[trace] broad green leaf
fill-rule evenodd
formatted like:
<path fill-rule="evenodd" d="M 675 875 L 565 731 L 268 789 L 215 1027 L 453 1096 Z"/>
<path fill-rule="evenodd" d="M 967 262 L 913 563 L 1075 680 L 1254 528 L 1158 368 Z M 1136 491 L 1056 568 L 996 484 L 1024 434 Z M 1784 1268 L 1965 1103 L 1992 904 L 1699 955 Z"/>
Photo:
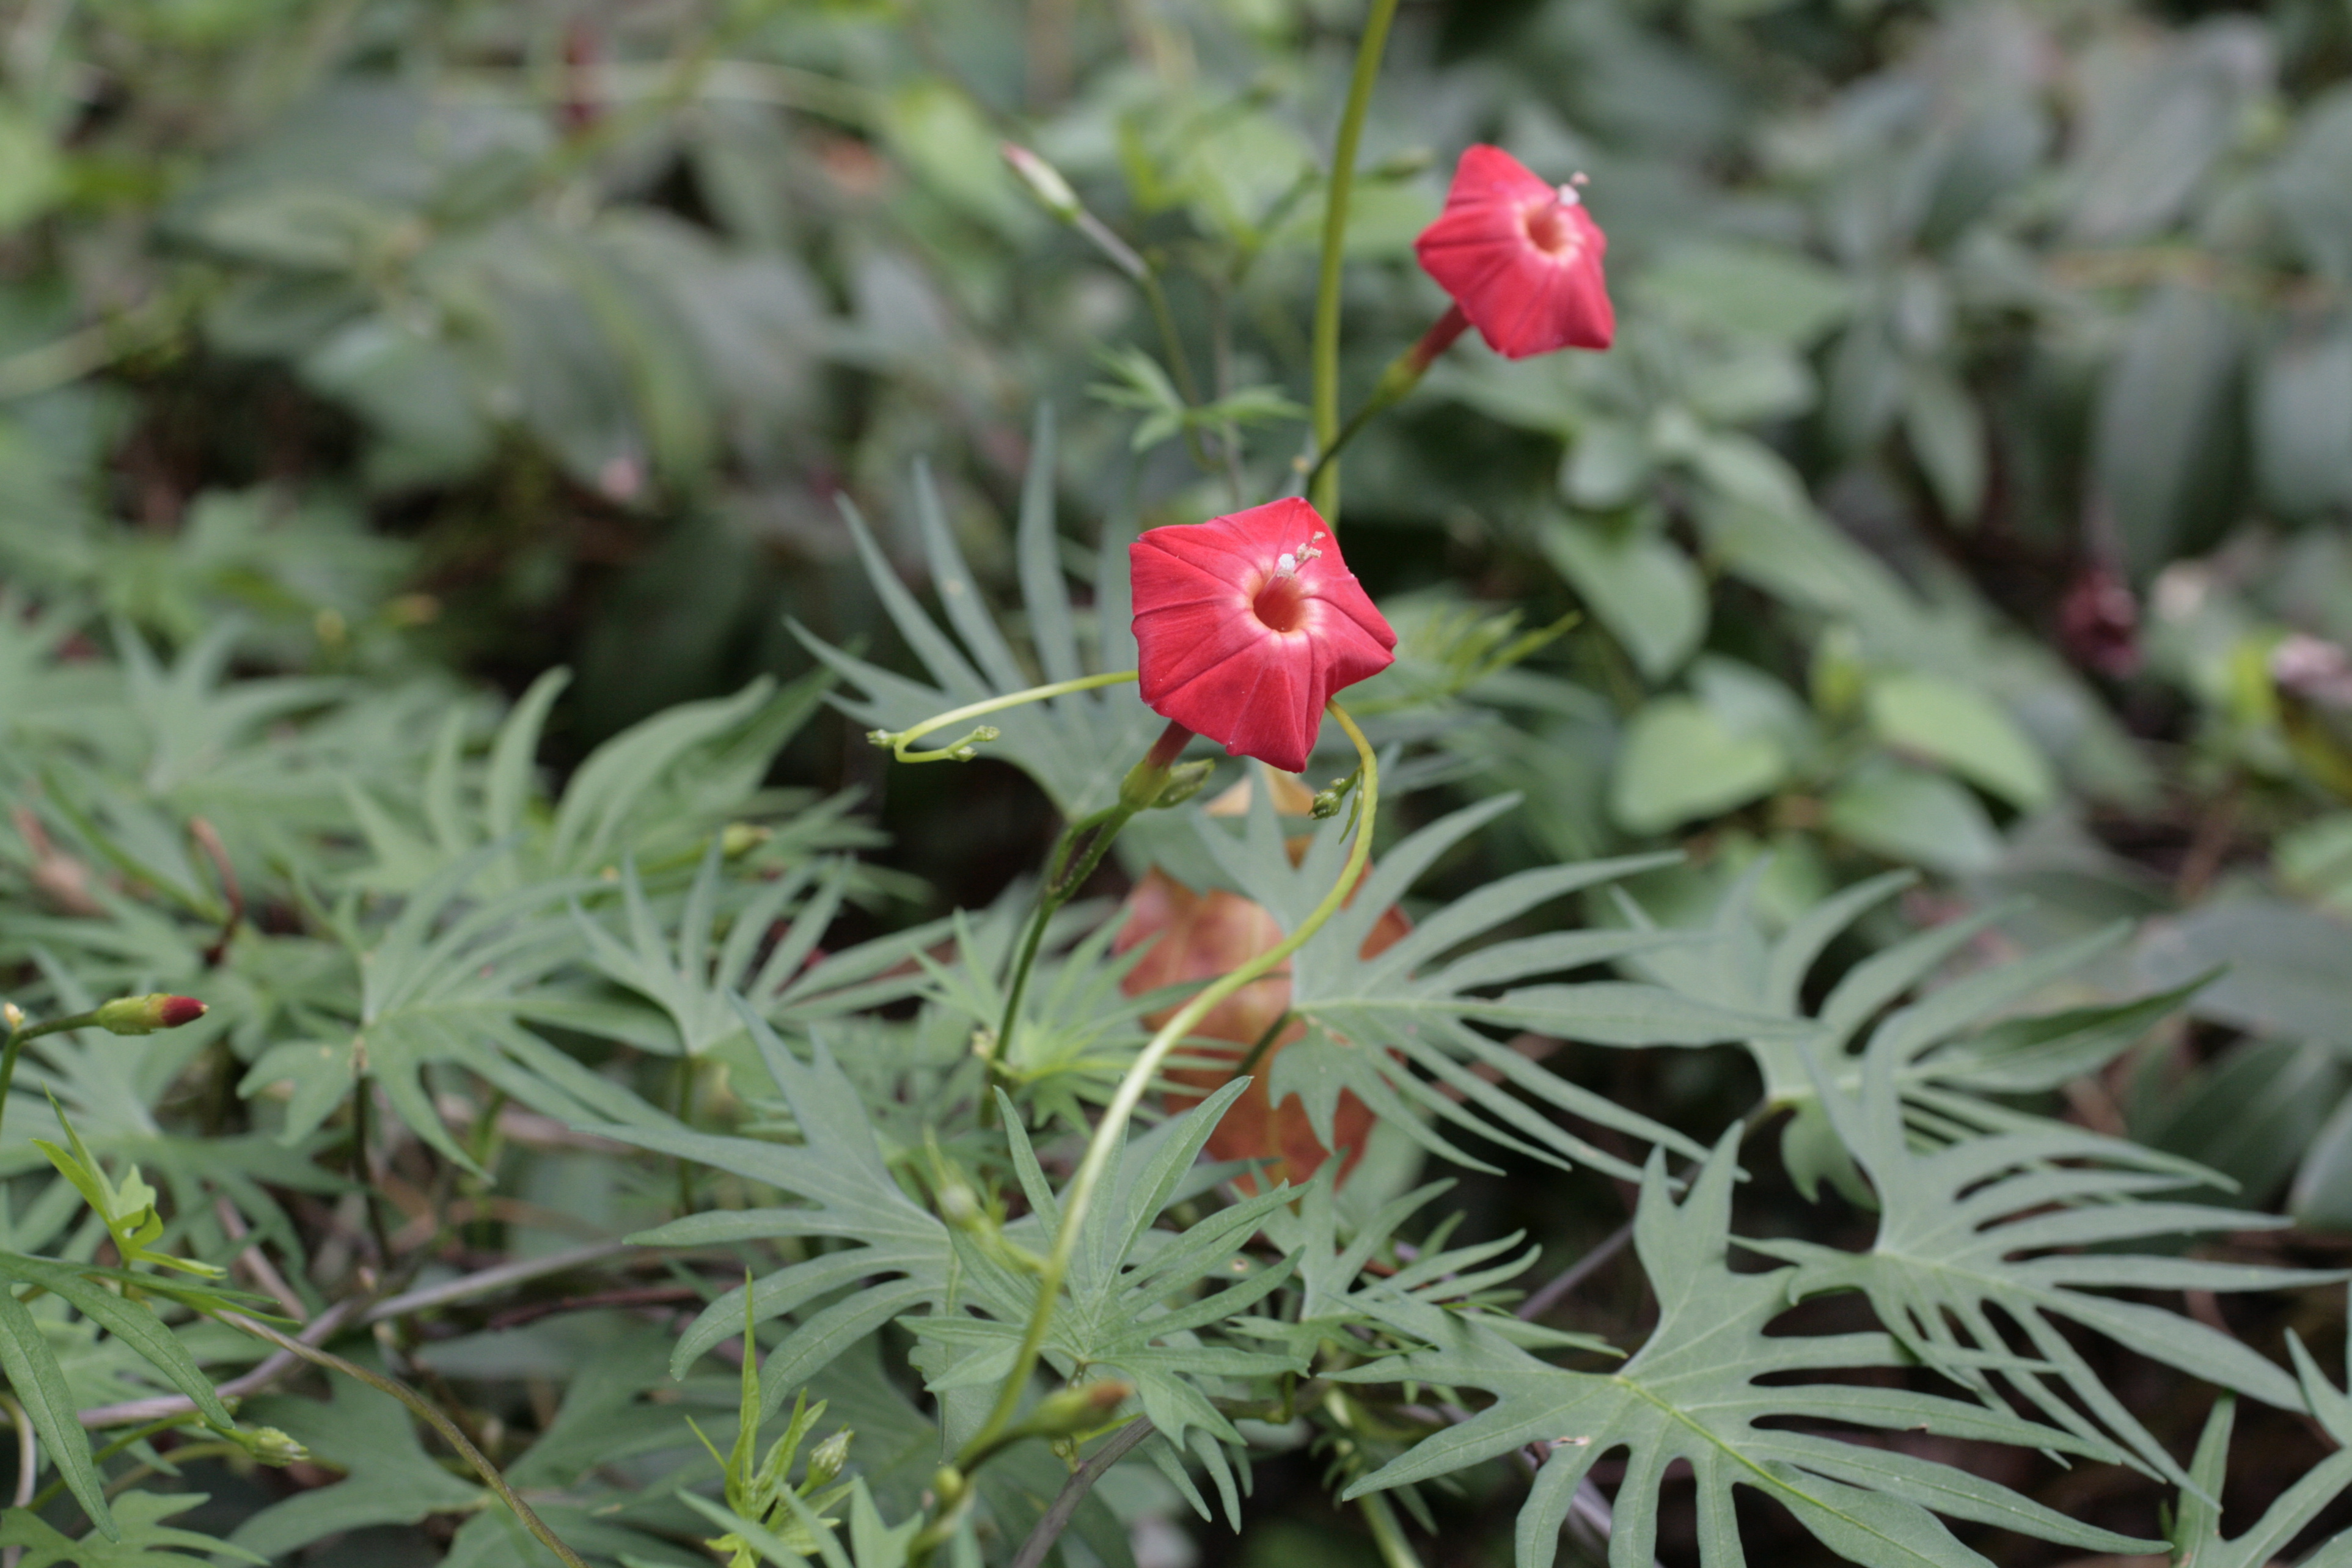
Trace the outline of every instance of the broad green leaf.
<path fill-rule="evenodd" d="M 2158 984 L 2176 984 L 2220 969 L 2212 982 L 2200 989 L 2189 1005 L 2198 1016 L 2264 1035 L 2317 1039 L 2352 1047 L 2352 974 L 2344 964 L 2345 943 L 2352 938 L 2352 921 L 2270 898 L 2248 897 L 2213 901 L 2170 919 L 2151 921 L 2141 936 L 2137 957 L 2141 973 Z"/>
<path fill-rule="evenodd" d="M 1559 517 L 1546 523 L 1541 538 L 1545 551 L 1597 617 L 1624 647 L 1644 676 L 1654 681 L 1671 676 L 1696 648 L 1706 629 L 1707 611 L 1705 582 L 1683 552 L 1656 531 L 1578 517 Z"/>
<path fill-rule="evenodd" d="M 1642 273 L 1635 287 L 1636 296 L 1695 324 L 1729 334 L 1753 336 L 1799 349 L 1811 343 L 1848 314 L 1854 302 L 1847 279 L 1797 252 L 1759 246 L 1699 242 L 1682 245 Z"/>
<path fill-rule="evenodd" d="M 1979 690 L 1942 677 L 1907 673 L 1885 676 L 1872 682 L 1866 700 L 1868 716 L 1880 739 L 1895 750 L 1936 762 L 2026 811 L 2037 810 L 2051 800 L 2057 784 L 2044 758 L 2007 713 Z"/>
<path fill-rule="evenodd" d="M 2270 346 L 2256 371 L 2250 416 L 2256 469 L 2264 497 L 2288 517 L 2305 517 L 2352 506 L 2352 327 L 2340 321 L 2326 335 L 2294 334 Z"/>
<path fill-rule="evenodd" d="M 2135 578 L 2146 581 L 2172 557 L 2192 551 L 2208 536 L 2229 471 L 2234 420 L 2231 403 L 2242 351 L 2242 325 L 2232 307 L 2215 294 L 2173 285 L 2152 293 L 2135 323 L 2121 356 L 2110 366 L 2098 413 L 2094 461 L 2095 480 L 2119 533 L 2126 564 Z"/>
<path fill-rule="evenodd" d="M 1895 860 L 1913 860 L 1948 875 L 1964 876 L 1988 870 L 2001 854 L 2001 841 L 1981 805 L 1965 788 L 1946 778 L 1914 768 L 1885 763 L 1863 768 L 1836 785 L 1827 802 L 1823 823 L 1832 832 Z"/>
<path fill-rule="evenodd" d="M 1631 833 L 1653 834 L 1745 805 L 1778 788 L 1789 773 L 1789 758 L 1769 735 L 1737 733 L 1709 708 L 1692 699 L 1667 697 L 1654 699 L 1640 710 L 1627 730 L 1611 784 L 1611 812 L 1618 824 Z"/>

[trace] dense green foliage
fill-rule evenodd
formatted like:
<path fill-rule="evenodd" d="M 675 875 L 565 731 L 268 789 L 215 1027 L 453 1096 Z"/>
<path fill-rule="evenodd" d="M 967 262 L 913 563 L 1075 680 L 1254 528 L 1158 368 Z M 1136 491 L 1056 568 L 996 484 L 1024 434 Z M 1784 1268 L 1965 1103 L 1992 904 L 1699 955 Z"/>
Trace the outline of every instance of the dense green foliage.
<path fill-rule="evenodd" d="M 1467 338 L 1345 450 L 1336 526 L 1402 638 L 1396 666 L 1346 695 L 1378 750 L 1380 805 L 1308 820 L 1228 762 L 1195 802 L 1139 816 L 1013 985 L 1052 821 L 1103 809 L 1161 722 L 1118 684 L 992 714 L 981 762 L 901 767 L 857 739 L 1031 685 L 1132 668 L 1125 541 L 1293 490 L 1307 459 L 1329 161 L 1366 14 L 1338 0 L 1008 0 L 540 7 L 520 0 L 23 0 L 0 14 L 0 1376 L 20 1481 L 0 1531 L 19 1566 L 299 1562 L 618 1564 L 1098 1564 L 2036 1563 L 2168 1550 L 2177 1563 L 2352 1564 L 2342 1233 L 2352 1218 L 2352 14 L 2337 0 L 2229 9 L 2090 0 L 1434 0 L 1401 8 L 1371 95 L 1337 273 L 1345 405 L 1445 305 L 1411 255 L 1462 145 L 1489 140 L 1584 193 L 1609 236 L 1616 346 L 1508 363 Z M 1328 1146 L 1359 1105 L 1378 1123 L 1360 1163 L 1283 1185 L 1205 1152 L 1242 1085 L 1150 1092 L 1129 1124 L 1120 1092 L 1180 990 L 1134 994 L 1117 899 L 1151 868 L 1305 931 L 1259 1079 Z M 1067 177 L 1077 222 L 999 157 L 1009 137 Z M 201 997 L 203 1019 L 158 1030 L 140 1003 L 151 992 Z"/>

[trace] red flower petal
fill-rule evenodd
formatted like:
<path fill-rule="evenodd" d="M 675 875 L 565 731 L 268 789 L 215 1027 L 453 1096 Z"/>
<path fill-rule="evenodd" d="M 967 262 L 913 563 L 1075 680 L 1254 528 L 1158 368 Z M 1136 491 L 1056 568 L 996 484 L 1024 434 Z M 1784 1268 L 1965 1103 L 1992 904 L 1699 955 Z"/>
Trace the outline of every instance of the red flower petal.
<path fill-rule="evenodd" d="M 1177 525 L 1150 530 L 1129 547 L 1141 696 L 1160 714 L 1223 744 L 1230 754 L 1254 756 L 1292 773 L 1305 770 L 1329 697 L 1392 663 L 1393 631 L 1344 565 L 1336 543 L 1309 503 L 1293 497 L 1196 525 Z"/>
<path fill-rule="evenodd" d="M 1514 360 L 1566 347 L 1606 349 L 1613 339 L 1614 319 L 1602 269 L 1607 238 L 1570 186 L 1549 186 L 1509 154 L 1491 146 L 1474 146 L 1465 151 L 1442 214 L 1415 242 L 1421 266 L 1450 294 L 1494 350 Z"/>

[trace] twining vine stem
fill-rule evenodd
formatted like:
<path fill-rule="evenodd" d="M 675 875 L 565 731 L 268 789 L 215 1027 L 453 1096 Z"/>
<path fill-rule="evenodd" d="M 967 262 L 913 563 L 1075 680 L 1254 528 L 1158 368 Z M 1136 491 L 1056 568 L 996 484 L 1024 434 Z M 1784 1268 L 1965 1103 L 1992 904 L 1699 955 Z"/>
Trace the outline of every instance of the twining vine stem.
<path fill-rule="evenodd" d="M 1362 805 L 1349 855 L 1331 891 L 1282 942 L 1204 987 L 1163 1024 L 1127 1071 L 1090 1139 L 1082 1161 L 1064 1193 L 1054 1246 L 1039 1271 L 1037 1301 L 993 1409 L 958 1455 L 957 1467 L 964 1470 L 992 1451 L 1012 1424 L 1035 1367 L 1093 1196 L 1118 1145 L 1127 1123 L 1166 1058 L 1217 1004 L 1287 960 L 1343 907 L 1369 860 L 1379 789 L 1377 760 L 1359 726 L 1336 700 L 1327 710 L 1356 747 L 1363 768 Z"/>
<path fill-rule="evenodd" d="M 1358 52 L 1327 184 L 1326 205 L 1312 333 L 1312 429 L 1318 452 L 1331 449 L 1340 429 L 1339 377 L 1339 359 L 1340 286 L 1348 212 L 1360 135 L 1398 0 L 1373 0 Z M 1335 463 L 1321 466 L 1309 498 L 1328 527 L 1336 528 L 1339 512 L 1339 471 Z"/>
<path fill-rule="evenodd" d="M 964 760 L 954 755 L 959 747 L 976 738 L 971 735 L 951 746 L 927 752 L 909 752 L 905 749 L 912 741 L 957 722 L 1032 702 L 1085 690 L 1137 680 L 1136 669 L 1076 678 L 983 700 L 939 714 L 908 730 L 895 732 L 877 731 L 871 735 L 877 744 L 889 746 L 896 759 L 904 762 Z"/>

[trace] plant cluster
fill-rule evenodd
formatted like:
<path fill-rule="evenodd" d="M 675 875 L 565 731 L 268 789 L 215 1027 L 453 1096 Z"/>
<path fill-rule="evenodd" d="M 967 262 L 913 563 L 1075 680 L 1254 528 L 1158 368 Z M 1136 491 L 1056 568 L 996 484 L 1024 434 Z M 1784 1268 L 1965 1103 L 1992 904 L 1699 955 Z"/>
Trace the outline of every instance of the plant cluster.
<path fill-rule="evenodd" d="M 548 18 L 528 5 L 32 0 L 0 33 L 0 1374 L 17 1478 L 0 1542 L 19 1568 L 296 1561 L 376 1548 L 416 1563 L 1130 1568 L 1195 1517 L 1201 1553 L 1414 1564 L 1834 1561 L 1906 1568 L 2167 1552 L 2176 1563 L 2352 1563 L 2338 1225 L 2352 1214 L 2352 29 L 2317 0 L 2180 22 L 2091 0 L 2034 7 L 1562 0 L 1501 9 L 1302 1 L 691 6 Z M 957 904 L 992 856 L 1021 872 Z"/>

